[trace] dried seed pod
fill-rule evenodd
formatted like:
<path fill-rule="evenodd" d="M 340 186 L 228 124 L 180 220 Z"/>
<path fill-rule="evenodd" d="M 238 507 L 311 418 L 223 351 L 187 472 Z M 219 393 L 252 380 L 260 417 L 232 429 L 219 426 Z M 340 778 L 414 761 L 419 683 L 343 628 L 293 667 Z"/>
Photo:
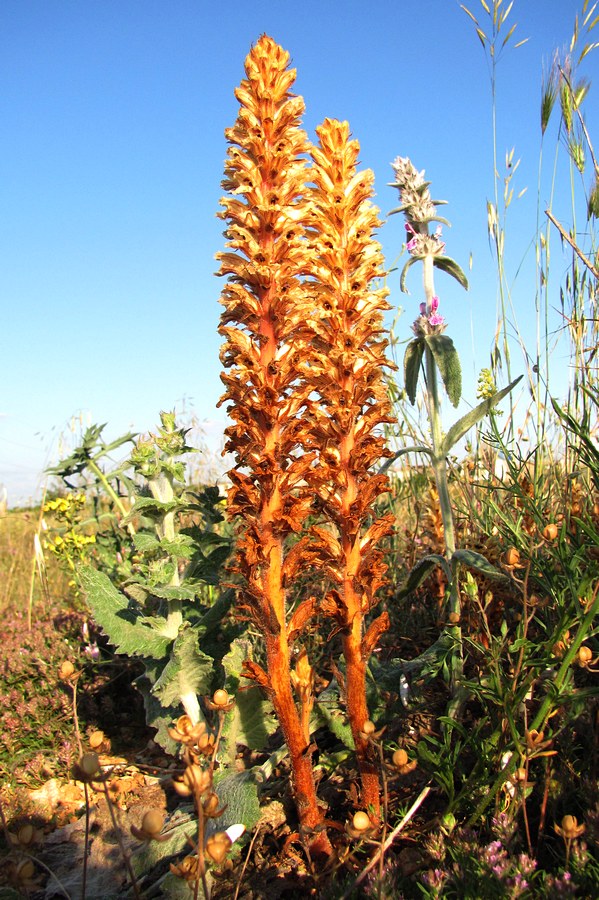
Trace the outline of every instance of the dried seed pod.
<path fill-rule="evenodd" d="M 404 767 L 408 762 L 408 756 L 407 752 L 403 749 L 399 749 L 394 752 L 392 757 L 393 765 L 398 768 Z"/>
<path fill-rule="evenodd" d="M 583 823 L 579 825 L 576 817 L 567 813 L 561 820 L 561 826 L 554 825 L 555 832 L 567 841 L 575 840 L 585 832 L 586 827 Z"/>
<path fill-rule="evenodd" d="M 557 538 L 558 534 L 558 526 L 554 523 L 548 523 L 544 528 L 542 533 L 545 540 L 549 541 L 553 541 Z"/>
<path fill-rule="evenodd" d="M 74 664 L 69 660 L 64 660 L 59 667 L 58 675 L 60 679 L 64 681 L 71 682 L 76 675 L 77 674 L 75 668 Z"/>
<path fill-rule="evenodd" d="M 141 825 L 142 829 L 148 834 L 154 836 L 160 833 L 164 825 L 165 817 L 163 811 L 156 809 L 151 809 L 144 814 Z"/>
<path fill-rule="evenodd" d="M 356 832 L 361 833 L 369 831 L 372 827 L 371 821 L 367 813 L 363 811 L 357 811 L 352 818 L 352 827 Z"/>
<path fill-rule="evenodd" d="M 212 835 L 207 839 L 205 849 L 207 855 L 218 865 L 223 862 L 232 846 L 232 842 L 226 831 L 221 831 Z"/>
<path fill-rule="evenodd" d="M 74 766 L 74 774 L 76 779 L 80 781 L 90 783 L 93 779 L 97 779 L 101 774 L 100 762 L 97 753 L 92 751 L 84 754 Z"/>
<path fill-rule="evenodd" d="M 504 555 L 504 561 L 506 566 L 513 568 L 521 568 L 521 556 L 519 551 L 515 548 L 511 546 Z"/>

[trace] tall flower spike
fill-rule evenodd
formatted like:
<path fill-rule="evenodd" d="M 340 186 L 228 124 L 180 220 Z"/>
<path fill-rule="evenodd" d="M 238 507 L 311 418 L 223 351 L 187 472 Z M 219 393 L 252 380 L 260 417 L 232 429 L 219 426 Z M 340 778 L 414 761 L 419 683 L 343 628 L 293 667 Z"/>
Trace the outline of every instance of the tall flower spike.
<path fill-rule="evenodd" d="M 227 410 L 234 423 L 227 428 L 226 450 L 236 455 L 228 506 L 229 515 L 236 518 L 238 536 L 235 569 L 241 578 L 240 606 L 264 635 L 268 673 L 248 659 L 244 674 L 268 689 L 289 750 L 297 808 L 302 827 L 307 832 L 320 828 L 323 817 L 316 796 L 309 742 L 293 697 L 290 667 L 290 641 L 310 616 L 309 609 L 287 623 L 286 586 L 305 565 L 309 550 L 301 540 L 288 555 L 285 539 L 301 529 L 312 504 L 303 485 L 314 455 L 297 453 L 302 446 L 304 425 L 299 415 L 311 391 L 302 381 L 303 323 L 307 313 L 305 290 L 298 275 L 307 266 L 304 227 L 307 207 L 305 196 L 307 138 L 300 125 L 304 101 L 290 93 L 296 71 L 287 68 L 289 55 L 268 36 L 262 36 L 245 61 L 246 78 L 235 92 L 241 106 L 235 126 L 225 133 L 230 144 L 223 186 L 230 194 L 222 200 L 228 251 L 218 254 L 221 275 L 229 277 L 220 299 L 225 308 L 219 330 L 226 340 L 221 352 L 226 391 L 220 402 L 229 402 Z M 312 853 L 331 853 L 326 831 L 318 832 L 310 845 Z"/>
<path fill-rule="evenodd" d="M 372 283 L 383 276 L 383 256 L 372 234 L 380 224 L 372 202 L 373 172 L 357 172 L 359 142 L 349 139 L 349 123 L 327 119 L 317 129 L 320 145 L 311 149 L 313 187 L 309 195 L 312 205 L 309 234 L 312 251 L 311 277 L 315 311 L 306 324 L 312 332 L 311 387 L 320 400 L 313 404 L 312 444 L 319 454 L 318 466 L 313 467 L 308 476 L 322 508 L 327 526 L 314 529 L 320 540 L 320 557 L 324 568 L 336 586 L 323 601 L 322 610 L 336 621 L 335 631 L 340 631 L 346 665 L 346 703 L 362 781 L 362 805 L 379 816 L 380 798 L 377 758 L 363 726 L 369 719 L 366 698 L 365 680 L 367 661 L 382 632 L 389 626 L 386 612 L 365 628 L 365 617 L 376 604 L 376 590 L 383 584 L 386 568 L 376 544 L 393 529 L 393 515 L 374 518 L 374 502 L 388 489 L 387 476 L 375 473 L 374 468 L 387 454 L 380 426 L 393 420 L 382 371 L 390 365 L 385 355 L 386 343 L 382 313 L 390 308 L 385 299 L 387 290 Z"/>

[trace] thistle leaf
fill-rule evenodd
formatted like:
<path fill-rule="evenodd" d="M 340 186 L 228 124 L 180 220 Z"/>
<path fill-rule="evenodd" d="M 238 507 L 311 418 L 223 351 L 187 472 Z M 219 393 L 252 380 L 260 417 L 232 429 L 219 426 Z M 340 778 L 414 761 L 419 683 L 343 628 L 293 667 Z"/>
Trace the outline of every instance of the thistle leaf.
<path fill-rule="evenodd" d="M 462 384 L 461 367 L 458 354 L 451 338 L 446 335 L 436 334 L 427 335 L 424 339 L 433 356 L 440 373 L 448 396 L 453 406 L 457 407 L 461 396 Z"/>
<path fill-rule="evenodd" d="M 181 698 L 191 694 L 200 695 L 209 693 L 214 669 L 214 661 L 199 648 L 197 632 L 188 625 L 183 625 L 173 645 L 170 659 L 154 685 L 152 693 L 159 698 L 163 706 L 176 706 L 181 702 Z"/>
<path fill-rule="evenodd" d="M 130 607 L 127 597 L 119 592 L 105 574 L 97 571 L 92 566 L 80 566 L 77 571 L 79 579 L 93 613 L 94 619 L 106 634 L 119 653 L 135 656 L 161 658 L 166 655 L 172 640 L 155 629 L 144 623 L 142 617 Z"/>

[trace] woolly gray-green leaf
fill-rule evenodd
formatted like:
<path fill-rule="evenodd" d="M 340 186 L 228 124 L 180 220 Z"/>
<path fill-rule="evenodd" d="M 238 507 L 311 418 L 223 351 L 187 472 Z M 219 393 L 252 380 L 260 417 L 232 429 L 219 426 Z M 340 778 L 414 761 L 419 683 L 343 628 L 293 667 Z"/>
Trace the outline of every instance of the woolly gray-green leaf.
<path fill-rule="evenodd" d="M 418 261 L 422 260 L 423 256 L 411 256 L 407 261 L 404 266 L 401 273 L 400 280 L 400 290 L 404 293 L 409 293 L 406 287 L 406 279 L 408 271 L 412 265 Z"/>
<path fill-rule="evenodd" d="M 505 574 L 492 565 L 483 555 L 471 550 L 463 549 L 457 549 L 452 556 L 452 562 L 456 561 L 470 569 L 477 571 L 491 578 L 506 578 Z"/>
<path fill-rule="evenodd" d="M 269 737 L 277 729 L 277 723 L 274 717 L 272 704 L 264 698 L 261 689 L 255 686 L 239 691 L 240 679 L 239 675 L 244 660 L 252 658 L 251 642 L 246 638 L 237 638 L 232 644 L 229 652 L 222 658 L 222 664 L 225 674 L 225 687 L 235 698 L 235 703 L 232 709 L 226 714 L 223 727 L 223 738 L 227 745 L 228 754 L 231 760 L 235 760 L 237 743 L 252 749 L 259 750 L 264 748 Z"/>
<path fill-rule="evenodd" d="M 461 396 L 462 382 L 461 367 L 458 354 L 451 338 L 442 334 L 427 335 L 424 339 L 433 356 L 440 373 L 448 396 L 453 406 L 457 407 Z"/>
<path fill-rule="evenodd" d="M 404 359 L 404 377 L 405 389 L 412 406 L 415 402 L 418 382 L 423 354 L 424 354 L 424 343 L 422 339 L 418 338 L 410 341 L 406 348 Z"/>
<path fill-rule="evenodd" d="M 219 772 L 215 777 L 214 784 L 215 790 L 222 805 L 226 804 L 226 808 L 222 816 L 217 820 L 212 820 L 213 826 L 212 830 L 225 830 L 234 824 L 243 824 L 248 831 L 253 830 L 260 817 L 260 807 L 258 795 L 258 786 L 252 770 L 247 771 L 227 773 L 221 778 Z"/>
<path fill-rule="evenodd" d="M 434 570 L 439 567 L 442 568 L 449 581 L 451 578 L 451 571 L 445 558 L 438 554 L 430 554 L 419 560 L 411 570 L 403 587 L 397 592 L 396 597 L 398 600 L 402 599 L 415 591 Z"/>
<path fill-rule="evenodd" d="M 135 656 L 161 658 L 165 656 L 171 643 L 171 639 L 152 626 L 145 624 L 142 617 L 130 607 L 127 597 L 120 593 L 105 574 L 97 571 L 92 566 L 82 565 L 77 570 L 78 577 L 85 593 L 96 623 L 100 626 L 119 653 Z"/>
<path fill-rule="evenodd" d="M 452 259 L 446 256 L 433 256 L 433 265 L 455 278 L 466 291 L 469 288 L 468 281 L 461 267 Z"/>
<path fill-rule="evenodd" d="M 158 663 L 154 660 L 147 660 L 145 666 L 145 672 L 135 680 L 135 685 L 143 697 L 147 725 L 157 730 L 154 736 L 154 741 L 173 757 L 178 757 L 182 746 L 172 739 L 168 730 L 182 713 L 180 705 L 164 707 L 152 692 L 153 686 L 159 677 L 163 664 Z"/>

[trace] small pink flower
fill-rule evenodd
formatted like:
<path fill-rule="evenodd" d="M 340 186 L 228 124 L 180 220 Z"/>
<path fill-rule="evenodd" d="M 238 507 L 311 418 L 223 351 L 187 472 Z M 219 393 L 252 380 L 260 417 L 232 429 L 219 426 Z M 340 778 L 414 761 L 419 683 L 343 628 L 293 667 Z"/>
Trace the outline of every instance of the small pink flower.
<path fill-rule="evenodd" d="M 411 237 L 406 244 L 406 248 L 410 253 L 414 251 L 416 247 L 417 241 L 417 233 L 414 229 L 412 225 L 408 221 L 405 226 L 406 231 Z"/>

